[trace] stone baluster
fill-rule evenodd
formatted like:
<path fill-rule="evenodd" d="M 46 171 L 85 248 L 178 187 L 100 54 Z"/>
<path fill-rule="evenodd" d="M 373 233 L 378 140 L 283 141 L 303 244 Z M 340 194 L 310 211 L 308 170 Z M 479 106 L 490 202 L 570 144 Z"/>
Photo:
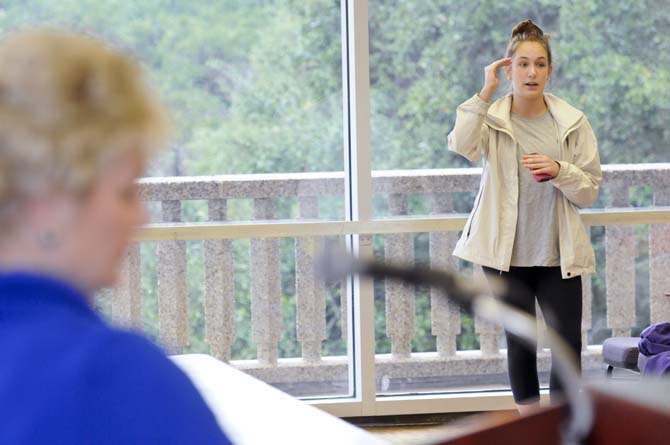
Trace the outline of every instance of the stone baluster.
<path fill-rule="evenodd" d="M 665 322 L 670 321 L 670 224 L 652 224 L 649 229 L 650 287 L 650 319 L 651 323 Z M 663 184 L 666 186 L 657 186 L 654 192 L 654 206 L 670 206 L 670 186 Z"/>
<path fill-rule="evenodd" d="M 301 237 L 296 239 L 295 255 L 296 267 L 296 335 L 302 346 L 302 355 L 304 360 L 315 363 L 321 359 L 321 342 L 326 339 L 326 312 L 325 287 L 322 280 L 318 279 L 314 272 L 314 261 L 318 251 L 319 239 L 315 237 Z M 299 196 L 300 218 L 311 219 L 318 218 L 318 198 L 313 196 Z"/>
<path fill-rule="evenodd" d="M 456 338 L 461 332 L 461 325 L 460 308 L 448 299 L 444 291 L 436 288 L 430 288 L 431 300 L 431 332 L 436 338 L 438 355 L 443 358 L 455 355 L 457 347 Z M 430 266 L 435 269 L 447 269 L 455 272 L 458 267 L 458 260 L 451 254 L 458 239 L 458 232 L 434 232 L 429 234 Z M 453 200 L 451 194 L 436 193 L 432 195 L 433 207 L 433 214 L 448 214 L 453 212 Z"/>
<path fill-rule="evenodd" d="M 479 338 L 480 348 L 481 354 L 487 356 L 500 354 L 498 338 L 501 332 L 501 328 L 495 324 L 484 320 L 477 316 L 475 316 L 474 324 L 475 328 L 475 332 Z M 486 280 L 483 270 L 480 265 L 473 265 L 473 279 L 481 282 L 482 281 Z"/>
<path fill-rule="evenodd" d="M 215 357 L 224 361 L 229 361 L 231 357 L 231 349 L 235 336 L 234 272 L 232 241 L 227 239 L 213 239 L 204 241 L 205 281 L 205 338 L 210 348 L 210 353 Z M 227 217 L 227 201 L 223 199 L 208 200 L 209 221 L 225 221 Z"/>
<path fill-rule="evenodd" d="M 124 260 L 121 265 L 118 284 L 114 290 L 114 296 L 112 300 L 112 319 L 118 324 L 139 331 L 143 328 L 142 306 L 141 268 L 140 255 L 140 243 L 132 243 L 129 246 Z"/>
<path fill-rule="evenodd" d="M 158 243 L 158 296 L 159 328 L 161 341 L 169 353 L 180 353 L 189 341 L 188 308 L 188 296 L 186 266 L 186 245 L 184 240 L 166 240 Z M 162 218 L 163 222 L 181 222 L 181 201 L 161 201 Z"/>
<path fill-rule="evenodd" d="M 340 281 L 340 317 L 341 335 L 342 339 L 346 342 L 348 338 L 349 315 L 349 283 L 348 279 Z"/>
<path fill-rule="evenodd" d="M 350 294 L 349 283 L 350 277 L 342 279 L 339 283 L 340 318 L 341 334 L 342 339 L 346 342 L 348 338 L 348 329 L 350 316 L 349 309 L 349 300 Z M 346 241 L 345 237 L 338 237 L 338 248 L 342 249 L 342 251 L 346 251 Z"/>
<path fill-rule="evenodd" d="M 275 238 L 262 238 L 260 239 L 251 239 L 250 255 L 251 275 L 251 298 L 252 338 L 257 348 L 257 357 L 260 363 L 270 365 L 276 365 L 278 357 L 278 345 L 281 335 L 282 324 L 281 301 L 280 264 L 279 239 Z M 274 210 L 272 199 L 268 198 L 255 198 L 254 203 L 255 220 L 268 220 L 273 218 Z"/>
<path fill-rule="evenodd" d="M 415 300 L 414 285 L 404 283 L 397 280 L 386 280 L 385 283 L 387 335 L 391 338 L 393 358 L 409 358 L 411 354 L 411 341 L 414 335 L 415 313 Z M 385 254 L 385 260 L 390 263 L 401 264 L 414 264 L 414 250 L 412 233 L 402 233 L 400 234 L 392 234 L 384 236 Z M 392 216 L 407 215 L 407 197 L 403 194 L 389 194 L 389 206 Z"/>
<path fill-rule="evenodd" d="M 607 322 L 612 331 L 612 336 L 630 336 L 631 327 L 635 325 L 635 259 L 636 255 L 633 226 L 606 226 L 606 266 L 607 310 Z M 629 206 L 628 191 L 628 184 L 622 181 L 614 181 L 610 187 L 611 207 L 625 207 Z"/>

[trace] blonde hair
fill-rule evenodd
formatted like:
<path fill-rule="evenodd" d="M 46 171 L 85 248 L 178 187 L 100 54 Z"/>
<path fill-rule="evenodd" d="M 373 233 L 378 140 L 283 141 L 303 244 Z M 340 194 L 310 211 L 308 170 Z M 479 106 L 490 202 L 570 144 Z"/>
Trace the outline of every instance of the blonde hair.
<path fill-rule="evenodd" d="M 513 28 L 506 52 L 506 57 L 512 57 L 515 53 L 521 43 L 526 42 L 536 42 L 541 44 L 547 52 L 547 59 L 550 66 L 552 62 L 552 58 L 551 49 L 549 43 L 551 37 L 543 33 L 542 29 L 530 20 L 526 20 L 519 23 Z"/>
<path fill-rule="evenodd" d="M 69 193 L 82 194 L 90 190 L 106 163 L 122 153 L 132 151 L 147 159 L 164 143 L 169 127 L 166 113 L 145 84 L 138 65 L 129 57 L 90 37 L 52 30 L 41 29 L 22 31 L 9 36 L 0 43 L 0 223 L 4 222 L 17 205 L 48 190 L 61 190 Z"/>

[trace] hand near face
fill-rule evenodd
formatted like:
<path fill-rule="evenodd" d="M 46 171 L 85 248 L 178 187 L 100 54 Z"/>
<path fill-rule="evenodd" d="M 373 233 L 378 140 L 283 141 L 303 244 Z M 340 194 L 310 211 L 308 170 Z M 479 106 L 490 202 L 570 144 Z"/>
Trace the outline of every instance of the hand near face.
<path fill-rule="evenodd" d="M 521 162 L 522 166 L 528 169 L 533 175 L 542 174 L 549 174 L 553 178 L 557 176 L 560 170 L 560 164 L 546 155 L 534 153 L 535 154 L 523 155 Z"/>
<path fill-rule="evenodd" d="M 485 101 L 489 102 L 491 97 L 498 87 L 500 83 L 500 79 L 498 77 L 498 69 L 505 66 L 510 66 L 512 62 L 512 58 L 503 58 L 492 63 L 485 68 L 485 83 L 479 95 Z"/>

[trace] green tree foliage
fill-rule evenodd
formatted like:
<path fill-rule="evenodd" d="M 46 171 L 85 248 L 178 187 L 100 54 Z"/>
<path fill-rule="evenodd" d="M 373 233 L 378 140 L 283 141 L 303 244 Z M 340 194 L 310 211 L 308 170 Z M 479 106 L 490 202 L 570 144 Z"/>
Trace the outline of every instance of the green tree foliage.
<path fill-rule="evenodd" d="M 146 2 L 75 0 L 54 2 L 9 0 L 0 5 L 0 32 L 36 23 L 79 30 L 98 35 L 136 54 L 146 65 L 161 94 L 169 104 L 179 131 L 170 153 L 154 169 L 153 174 L 206 174 L 342 170 L 342 92 L 340 14 L 338 0 L 257 0 L 181 1 L 151 0 Z M 456 106 L 481 88 L 484 66 L 503 55 L 509 32 L 518 20 L 529 17 L 554 36 L 555 72 L 549 89 L 586 111 L 598 135 L 604 162 L 665 161 L 670 132 L 668 121 L 670 66 L 670 4 L 666 0 L 616 1 L 610 0 L 562 1 L 538 0 L 493 1 L 423 0 L 370 0 L 370 56 L 374 168 L 432 168 L 464 165 L 464 161 L 445 153 L 445 134 L 453 123 Z"/>
<path fill-rule="evenodd" d="M 556 90 L 586 112 L 598 135 L 603 163 L 667 162 L 670 137 L 670 92 L 666 86 L 670 79 L 670 3 L 664 0 L 649 0 L 637 2 L 614 2 L 602 0 L 594 0 L 586 2 L 565 2 L 558 25 L 557 49 L 559 57 L 559 69 Z"/>
<path fill-rule="evenodd" d="M 667 146 L 670 141 L 668 77 L 670 73 L 670 3 L 664 0 L 647 0 L 636 2 L 618 2 L 610 0 L 568 1 L 519 0 L 507 2 L 481 0 L 468 2 L 436 0 L 419 1 L 388 0 L 370 2 L 370 27 L 373 147 L 373 164 L 375 169 L 452 167 L 467 162 L 445 154 L 445 134 L 454 123 L 456 105 L 479 91 L 483 82 L 483 67 L 503 56 L 511 29 L 520 20 L 530 18 L 555 37 L 553 43 L 555 71 L 549 90 L 573 103 L 587 114 L 599 138 L 602 160 L 606 163 L 668 161 Z"/>

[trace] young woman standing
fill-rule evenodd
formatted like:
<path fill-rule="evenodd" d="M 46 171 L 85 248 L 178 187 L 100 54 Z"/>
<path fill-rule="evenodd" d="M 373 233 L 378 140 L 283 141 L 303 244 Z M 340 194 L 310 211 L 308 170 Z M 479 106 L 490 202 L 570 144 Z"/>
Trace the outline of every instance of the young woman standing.
<path fill-rule="evenodd" d="M 553 69 L 548 36 L 529 19 L 514 27 L 505 57 L 486 66 L 484 86 L 481 91 L 458 107 L 455 126 L 448 138 L 449 148 L 473 162 L 484 159 L 482 179 L 473 209 L 453 254 L 483 267 L 486 274 L 500 275 L 503 279 L 520 283 L 529 290 L 528 297 L 507 302 L 524 311 L 534 315 L 536 297 L 550 327 L 562 335 L 579 358 L 581 350 L 582 288 L 581 276 L 595 271 L 594 251 L 577 209 L 592 205 L 597 197 L 602 176 L 595 134 L 584 114 L 561 99 L 544 91 Z M 535 351 L 531 351 L 512 335 L 506 333 L 508 348 L 508 369 L 513 393 L 520 412 L 539 403 L 539 386 Z M 513 91 L 491 104 L 490 100 L 500 83 L 498 71 L 501 67 L 511 83 Z M 552 368 L 550 383 L 552 397 L 560 393 L 561 386 Z"/>

